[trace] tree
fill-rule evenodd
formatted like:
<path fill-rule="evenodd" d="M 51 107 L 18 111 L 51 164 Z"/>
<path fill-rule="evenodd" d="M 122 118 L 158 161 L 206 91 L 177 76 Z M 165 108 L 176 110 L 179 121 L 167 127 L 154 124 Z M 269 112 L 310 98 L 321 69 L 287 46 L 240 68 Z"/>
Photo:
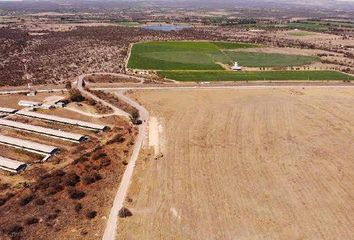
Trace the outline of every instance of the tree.
<path fill-rule="evenodd" d="M 85 99 L 84 95 L 83 97 L 79 90 L 75 89 L 71 89 L 69 93 L 70 93 L 70 100 L 73 102 L 81 102 L 85 100 Z"/>

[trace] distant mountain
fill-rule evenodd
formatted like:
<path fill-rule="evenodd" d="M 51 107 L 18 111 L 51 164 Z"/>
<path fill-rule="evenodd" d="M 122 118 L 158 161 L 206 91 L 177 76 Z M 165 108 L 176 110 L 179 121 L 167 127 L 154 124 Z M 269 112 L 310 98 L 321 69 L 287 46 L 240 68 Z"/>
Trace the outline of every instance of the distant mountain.
<path fill-rule="evenodd" d="M 0 0 L 0 8 L 4 9 L 15 10 L 19 9 L 26 10 L 51 10 L 93 8 L 107 9 L 124 7 L 141 6 L 152 6 L 175 7 L 204 8 L 285 8 L 326 9 L 335 11 L 340 10 L 350 11 L 354 10 L 354 0 L 349 1 L 341 0 L 38 0 L 6 1 Z"/>

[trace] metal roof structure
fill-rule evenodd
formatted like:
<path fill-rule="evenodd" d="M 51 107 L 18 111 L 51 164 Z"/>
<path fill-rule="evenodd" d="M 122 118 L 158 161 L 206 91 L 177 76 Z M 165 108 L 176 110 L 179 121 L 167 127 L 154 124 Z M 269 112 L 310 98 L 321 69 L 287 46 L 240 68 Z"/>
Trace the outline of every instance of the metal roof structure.
<path fill-rule="evenodd" d="M 7 113 L 11 114 L 16 112 L 19 110 L 15 109 L 9 108 L 0 107 L 0 112 L 3 113 Z"/>
<path fill-rule="evenodd" d="M 21 130 L 33 133 L 35 133 L 55 138 L 63 139 L 64 140 L 76 142 L 80 142 L 87 139 L 87 137 L 83 135 L 57 130 L 55 130 L 38 126 L 31 125 L 9 120 L 1 119 L 0 120 L 0 125 L 3 126 L 7 127 Z"/>
<path fill-rule="evenodd" d="M 15 173 L 18 173 L 24 170 L 27 166 L 27 164 L 11 159 L 3 157 L 0 156 L 0 169 L 1 169 Z"/>
<path fill-rule="evenodd" d="M 23 106 L 39 106 L 43 103 L 39 102 L 29 101 L 24 100 L 20 100 L 18 103 L 18 105 Z"/>
<path fill-rule="evenodd" d="M 21 148 L 30 151 L 36 152 L 42 154 L 52 154 L 60 150 L 56 147 L 51 146 L 38 143 L 21 139 L 17 138 L 10 137 L 8 136 L 0 135 L 0 144 L 2 144 L 18 148 Z"/>
<path fill-rule="evenodd" d="M 106 126 L 83 121 L 66 118 L 51 115 L 43 114 L 35 112 L 29 111 L 21 110 L 17 112 L 16 113 L 16 114 L 28 117 L 37 118 L 48 121 L 56 122 L 75 126 L 91 130 L 99 131 L 103 131 L 108 127 Z"/>

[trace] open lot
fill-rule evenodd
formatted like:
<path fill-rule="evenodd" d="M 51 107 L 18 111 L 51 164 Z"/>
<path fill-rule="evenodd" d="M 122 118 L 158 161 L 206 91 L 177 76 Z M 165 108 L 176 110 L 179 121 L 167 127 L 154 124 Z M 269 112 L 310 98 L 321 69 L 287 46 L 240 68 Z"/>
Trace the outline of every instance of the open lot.
<path fill-rule="evenodd" d="M 159 71 L 158 73 L 166 78 L 181 81 L 195 81 L 199 82 L 208 81 L 270 81 L 276 81 L 299 80 L 303 81 L 312 80 L 354 80 L 354 77 L 340 72 L 332 71 L 246 71 L 239 72 L 227 71 Z"/>
<path fill-rule="evenodd" d="M 134 213 L 132 217 L 120 220 L 120 239 L 287 239 L 353 239 L 354 191 L 352 187 L 354 176 L 352 172 L 354 151 L 353 141 L 354 121 L 354 89 L 295 89 L 195 90 L 138 91 L 133 94 L 150 112 L 153 119 L 157 119 L 158 123 L 150 124 L 150 132 L 158 131 L 159 140 L 153 139 L 153 144 L 157 144 L 164 157 L 156 159 L 145 158 L 140 161 L 126 206 Z M 160 125 L 158 130 L 152 126 Z"/>

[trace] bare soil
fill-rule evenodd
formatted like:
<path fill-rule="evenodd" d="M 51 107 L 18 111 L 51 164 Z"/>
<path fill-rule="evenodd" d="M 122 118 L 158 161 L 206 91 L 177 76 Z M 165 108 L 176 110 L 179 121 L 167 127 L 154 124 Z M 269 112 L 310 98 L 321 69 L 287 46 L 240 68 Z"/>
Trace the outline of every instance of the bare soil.
<path fill-rule="evenodd" d="M 353 170 L 354 89 L 294 89 L 208 90 L 189 90 L 139 91 L 134 94 L 147 108 L 163 127 L 163 132 L 159 134 L 165 139 L 160 146 L 163 157 L 156 158 L 152 155 L 144 157 L 139 163 L 126 205 L 133 213 L 132 217 L 119 220 L 119 239 L 280 239 L 354 239 L 354 219 L 354 205 L 352 184 L 354 180 Z"/>

